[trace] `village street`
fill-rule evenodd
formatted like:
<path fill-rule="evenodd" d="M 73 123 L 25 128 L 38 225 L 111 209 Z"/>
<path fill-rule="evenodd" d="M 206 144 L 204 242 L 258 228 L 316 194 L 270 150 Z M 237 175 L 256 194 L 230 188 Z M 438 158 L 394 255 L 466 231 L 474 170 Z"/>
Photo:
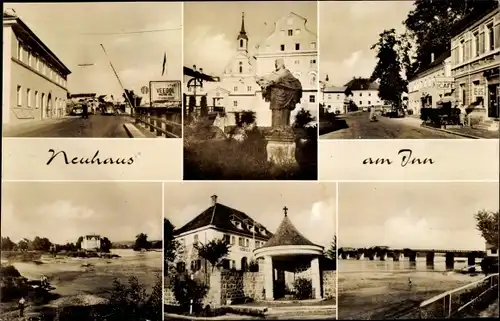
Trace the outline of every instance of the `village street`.
<path fill-rule="evenodd" d="M 369 113 L 365 112 L 356 112 L 340 115 L 336 121 L 340 125 L 336 125 L 337 129 L 328 133 L 321 135 L 319 139 L 420 139 L 427 138 L 436 139 L 459 138 L 463 137 L 419 126 L 421 122 L 419 119 L 411 117 L 399 118 L 389 118 L 378 115 L 376 122 L 370 122 L 369 117 Z"/>
<path fill-rule="evenodd" d="M 115 116 L 89 115 L 89 119 L 84 119 L 80 117 L 69 117 L 58 120 L 50 120 L 36 121 L 9 128 L 6 126 L 3 130 L 4 137 L 82 137 L 125 138 L 129 138 L 125 130 L 123 124 L 133 121 L 129 116 Z"/>

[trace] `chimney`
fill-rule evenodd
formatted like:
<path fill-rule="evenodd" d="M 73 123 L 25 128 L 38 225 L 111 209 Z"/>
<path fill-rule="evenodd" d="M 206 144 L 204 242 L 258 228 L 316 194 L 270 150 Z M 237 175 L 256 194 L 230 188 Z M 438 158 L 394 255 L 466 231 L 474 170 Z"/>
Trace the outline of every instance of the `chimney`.
<path fill-rule="evenodd" d="M 435 58 L 434 60 L 434 53 L 431 53 L 431 63 L 434 62 Z"/>
<path fill-rule="evenodd" d="M 212 195 L 211 198 L 212 202 L 212 206 L 215 206 L 217 203 L 217 195 Z"/>

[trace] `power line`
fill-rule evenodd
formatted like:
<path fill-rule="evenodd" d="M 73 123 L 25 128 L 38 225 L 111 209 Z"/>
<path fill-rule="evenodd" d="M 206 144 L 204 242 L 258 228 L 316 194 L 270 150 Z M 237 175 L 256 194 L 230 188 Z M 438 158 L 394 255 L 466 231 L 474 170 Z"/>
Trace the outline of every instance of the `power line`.
<path fill-rule="evenodd" d="M 81 35 L 121 35 L 138 34 L 149 33 L 160 32 L 171 31 L 182 30 L 182 27 L 179 27 L 175 28 L 162 29 L 150 30 L 134 31 L 124 32 L 120 32 L 100 33 L 84 33 Z"/>

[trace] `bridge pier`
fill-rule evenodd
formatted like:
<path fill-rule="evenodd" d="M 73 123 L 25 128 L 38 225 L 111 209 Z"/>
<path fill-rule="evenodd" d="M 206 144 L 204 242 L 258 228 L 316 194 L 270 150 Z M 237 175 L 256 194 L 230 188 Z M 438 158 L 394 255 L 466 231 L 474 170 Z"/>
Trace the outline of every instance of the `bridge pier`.
<path fill-rule="evenodd" d="M 427 252 L 426 257 L 426 265 L 434 265 L 434 263 L 435 253 L 433 252 Z"/>
<path fill-rule="evenodd" d="M 384 253 L 380 255 L 380 261 L 386 261 L 387 259 L 387 253 Z"/>
<path fill-rule="evenodd" d="M 417 253 L 413 251 L 412 251 L 408 253 L 409 261 L 412 262 L 416 262 Z"/>
<path fill-rule="evenodd" d="M 468 260 L 469 272 L 474 272 L 475 270 L 475 266 L 476 254 L 474 253 L 468 253 Z"/>
<path fill-rule="evenodd" d="M 454 265 L 455 253 L 449 252 L 447 252 L 446 255 L 445 264 L 446 262 L 446 269 L 448 270 L 452 270 L 454 269 Z"/>

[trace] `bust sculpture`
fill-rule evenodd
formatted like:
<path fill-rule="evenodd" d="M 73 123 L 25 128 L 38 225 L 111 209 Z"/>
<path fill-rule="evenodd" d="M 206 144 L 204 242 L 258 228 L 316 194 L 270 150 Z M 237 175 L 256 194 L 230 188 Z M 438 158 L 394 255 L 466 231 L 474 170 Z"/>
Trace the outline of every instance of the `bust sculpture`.
<path fill-rule="evenodd" d="M 299 103 L 302 96 L 302 86 L 299 80 L 293 76 L 289 70 L 285 66 L 283 59 L 277 59 L 275 62 L 275 70 L 269 74 L 262 76 L 256 76 L 255 79 L 257 83 L 262 89 L 262 95 L 266 102 L 270 102 L 270 108 L 272 112 L 272 128 L 275 129 L 282 127 L 290 127 L 290 117 L 291 111 L 295 109 L 296 104 Z"/>

